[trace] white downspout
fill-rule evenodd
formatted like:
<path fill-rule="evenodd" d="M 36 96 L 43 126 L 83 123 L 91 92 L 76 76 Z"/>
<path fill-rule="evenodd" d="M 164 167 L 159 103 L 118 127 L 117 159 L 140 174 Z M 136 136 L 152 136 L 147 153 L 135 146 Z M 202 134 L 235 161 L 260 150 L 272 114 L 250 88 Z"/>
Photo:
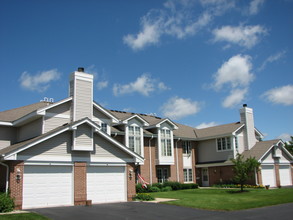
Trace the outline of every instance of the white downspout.
<path fill-rule="evenodd" d="M 9 177 L 8 179 L 9 175 L 9 166 L 7 164 L 0 162 L 1 165 L 5 166 L 7 170 L 6 175 L 6 188 L 5 192 L 7 193 L 8 192 L 9 182 L 8 181 Z"/>
<path fill-rule="evenodd" d="M 177 178 L 177 182 L 179 182 L 179 174 L 178 159 L 178 145 L 177 147 L 179 140 L 180 142 L 181 138 L 177 138 L 179 139 L 176 141 L 176 170 Z"/>
<path fill-rule="evenodd" d="M 150 164 L 149 162 L 150 174 L 150 184 L 152 184 L 152 163 L 151 148 L 151 141 L 154 137 L 153 136 L 153 134 L 149 140 L 149 156 Z"/>

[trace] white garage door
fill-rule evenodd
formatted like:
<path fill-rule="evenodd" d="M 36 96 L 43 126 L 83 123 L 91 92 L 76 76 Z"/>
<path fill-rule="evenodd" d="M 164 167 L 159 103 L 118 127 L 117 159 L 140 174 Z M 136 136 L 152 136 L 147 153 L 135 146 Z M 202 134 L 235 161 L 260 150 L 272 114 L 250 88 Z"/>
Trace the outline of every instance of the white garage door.
<path fill-rule="evenodd" d="M 87 168 L 87 199 L 92 201 L 92 203 L 101 203 L 126 201 L 126 192 L 125 167 L 105 167 L 91 166 Z"/>
<path fill-rule="evenodd" d="M 262 165 L 261 168 L 262 168 L 261 173 L 262 171 L 262 177 L 263 185 L 270 185 L 270 187 L 274 187 L 276 186 L 276 182 L 275 175 L 274 165 Z"/>
<path fill-rule="evenodd" d="M 280 181 L 280 185 L 283 186 L 292 185 L 291 174 L 290 166 L 288 165 L 280 165 L 279 167 Z"/>
<path fill-rule="evenodd" d="M 23 208 L 47 207 L 51 206 L 72 205 L 73 203 L 73 192 L 72 167 L 70 166 L 24 166 L 23 187 Z"/>

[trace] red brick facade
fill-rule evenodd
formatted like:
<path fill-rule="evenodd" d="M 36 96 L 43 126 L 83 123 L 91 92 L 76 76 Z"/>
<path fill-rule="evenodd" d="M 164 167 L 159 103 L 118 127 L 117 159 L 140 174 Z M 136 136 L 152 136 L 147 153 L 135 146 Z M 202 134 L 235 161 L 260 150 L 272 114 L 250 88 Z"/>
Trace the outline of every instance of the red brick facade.
<path fill-rule="evenodd" d="M 87 166 L 86 162 L 75 162 L 74 165 L 74 205 L 86 205 L 87 195 Z"/>
<path fill-rule="evenodd" d="M 133 163 L 129 164 L 128 163 L 126 167 L 127 189 L 127 201 L 132 201 L 133 198 L 136 194 L 136 189 L 135 184 L 136 186 L 135 179 L 135 164 Z"/>

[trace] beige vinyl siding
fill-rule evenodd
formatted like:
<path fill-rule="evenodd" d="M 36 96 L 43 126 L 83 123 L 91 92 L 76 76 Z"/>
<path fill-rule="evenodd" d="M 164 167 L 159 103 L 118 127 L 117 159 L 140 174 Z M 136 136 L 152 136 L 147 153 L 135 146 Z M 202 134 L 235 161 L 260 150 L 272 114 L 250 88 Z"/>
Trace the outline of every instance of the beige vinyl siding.
<path fill-rule="evenodd" d="M 111 158 L 109 157 L 115 158 L 119 158 L 126 159 L 133 158 L 120 149 L 112 143 L 106 140 L 98 134 L 94 134 L 94 152 L 92 152 L 91 157 L 97 159 L 102 158 L 100 157 Z"/>
<path fill-rule="evenodd" d="M 86 124 L 81 124 L 83 125 L 78 126 L 77 130 L 75 132 L 75 145 L 78 146 L 92 147 L 93 144 L 92 137 L 93 136 L 92 127 Z"/>
<path fill-rule="evenodd" d="M 197 161 L 198 163 L 209 162 L 219 161 L 228 160 L 230 156 L 233 156 L 233 151 L 227 151 L 217 152 L 216 139 L 212 139 L 210 140 L 200 141 L 197 148 L 198 150 L 197 154 L 198 156 Z"/>
<path fill-rule="evenodd" d="M 70 152 L 72 140 L 72 132 L 68 131 L 67 131 L 41 143 L 31 147 L 26 150 L 23 151 L 18 154 L 18 159 L 39 160 L 54 160 L 58 161 L 61 156 L 63 161 L 67 156 L 68 160 L 71 160 L 71 156 Z"/>
<path fill-rule="evenodd" d="M 46 113 L 56 114 L 60 114 L 70 116 L 71 101 L 69 102 L 67 102 L 57 106 L 53 108 L 47 110 Z"/>
<path fill-rule="evenodd" d="M 75 101 L 75 120 L 77 120 L 81 119 L 85 117 L 92 119 L 92 111 L 93 107 L 92 102 L 92 83 L 88 81 L 75 80 L 77 81 L 76 84 L 77 84 L 76 89 L 75 96 L 76 94 Z"/>
<path fill-rule="evenodd" d="M 17 141 L 19 142 L 25 140 L 41 135 L 42 133 L 43 119 L 41 118 L 36 120 L 35 120 L 18 128 L 18 136 Z"/>
<path fill-rule="evenodd" d="M 111 117 L 107 116 L 99 110 L 95 108 L 93 108 L 93 114 L 94 118 L 97 118 L 101 120 L 102 119 L 111 119 L 109 118 Z"/>
<path fill-rule="evenodd" d="M 2 126 L 0 126 L 0 149 L 2 149 L 13 144 L 15 142 L 16 136 L 16 129 L 12 127 Z"/>
<path fill-rule="evenodd" d="M 52 117 L 45 117 L 44 124 L 44 133 L 46 133 L 51 130 L 63 125 L 70 122 L 70 119 L 68 118 Z"/>

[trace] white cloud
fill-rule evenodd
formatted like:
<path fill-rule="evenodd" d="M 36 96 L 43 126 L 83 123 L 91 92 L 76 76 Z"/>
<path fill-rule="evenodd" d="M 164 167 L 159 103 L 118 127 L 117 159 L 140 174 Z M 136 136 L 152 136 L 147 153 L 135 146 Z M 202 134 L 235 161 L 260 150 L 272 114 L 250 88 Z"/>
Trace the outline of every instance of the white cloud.
<path fill-rule="evenodd" d="M 123 37 L 123 42 L 134 50 L 140 50 L 148 46 L 158 44 L 160 41 L 162 36 L 172 36 L 178 39 L 182 39 L 186 37 L 195 35 L 200 30 L 211 22 L 215 16 L 219 16 L 229 9 L 234 7 L 234 1 L 228 0 L 215 1 L 214 3 L 209 3 L 201 2 L 203 9 L 200 15 L 196 9 L 198 8 L 196 2 L 191 0 L 175 1 L 168 0 L 163 5 L 163 9 L 151 9 L 146 15 L 141 18 L 140 27 L 141 27 L 137 34 L 129 34 Z"/>
<path fill-rule="evenodd" d="M 263 63 L 259 69 L 258 70 L 260 71 L 264 69 L 266 69 L 264 68 L 268 65 L 267 64 L 278 61 L 280 59 L 286 54 L 286 51 L 280 51 L 282 52 L 278 52 L 277 54 L 269 56 Z"/>
<path fill-rule="evenodd" d="M 214 76 L 215 82 L 213 86 L 216 89 L 220 89 L 226 84 L 230 85 L 228 86 L 230 87 L 235 88 L 240 86 L 245 87 L 249 85 L 253 80 L 254 76 L 251 72 L 252 67 L 251 58 L 250 56 L 238 54 L 232 57 L 226 62 L 222 64 L 222 65 Z"/>
<path fill-rule="evenodd" d="M 256 45 L 259 41 L 261 37 L 267 33 L 267 30 L 263 27 L 259 25 L 251 26 L 245 26 L 241 25 L 236 27 L 230 26 L 224 26 L 220 28 L 216 29 L 215 28 L 212 32 L 214 36 L 214 42 L 224 41 L 225 42 L 236 44 L 243 47 L 247 48 L 251 48 Z"/>
<path fill-rule="evenodd" d="M 249 13 L 250 15 L 254 15 L 258 13 L 259 12 L 259 8 L 263 5 L 264 1 L 265 0 L 253 0 L 250 2 L 249 9 Z"/>
<path fill-rule="evenodd" d="M 239 104 L 243 103 L 243 101 L 245 98 L 248 91 L 248 89 L 246 88 L 244 89 L 235 89 L 231 90 L 230 95 L 226 97 L 222 103 L 222 106 L 226 108 L 232 108 L 239 105 Z"/>
<path fill-rule="evenodd" d="M 291 133 L 291 135 L 288 133 L 284 133 L 282 134 L 277 137 L 278 139 L 282 139 L 284 142 L 291 141 L 291 139 L 292 141 L 291 136 L 293 136 Z"/>
<path fill-rule="evenodd" d="M 101 90 L 107 87 L 108 87 L 108 81 L 101 81 L 96 84 L 98 90 Z"/>
<path fill-rule="evenodd" d="M 51 70 L 43 71 L 38 73 L 34 75 L 32 75 L 26 71 L 22 73 L 19 79 L 20 84 L 23 88 L 28 90 L 42 92 L 46 91 L 49 87 L 51 82 L 59 79 L 61 74 L 57 69 L 53 69 Z"/>
<path fill-rule="evenodd" d="M 199 112 L 201 108 L 200 107 L 200 103 L 196 101 L 191 101 L 193 100 L 181 98 L 176 96 L 168 100 L 161 108 L 161 110 L 164 116 L 172 119 L 177 120 L 185 117 L 191 115 L 193 115 Z"/>
<path fill-rule="evenodd" d="M 275 88 L 268 91 L 263 94 L 262 97 L 263 97 L 270 102 L 274 104 L 279 104 L 287 106 L 292 105 L 293 105 L 293 85 L 286 85 L 286 86 Z"/>
<path fill-rule="evenodd" d="M 113 91 L 114 95 L 117 96 L 136 92 L 141 94 L 145 96 L 149 96 L 151 92 L 153 92 L 156 90 L 166 90 L 167 88 L 163 82 L 158 82 L 158 80 L 156 79 L 150 78 L 152 77 L 148 74 L 144 74 L 139 77 L 135 81 L 128 84 L 120 85 L 122 84 L 114 84 Z"/>
<path fill-rule="evenodd" d="M 204 122 L 195 127 L 198 129 L 201 129 L 209 127 L 217 126 L 219 124 L 215 122 L 210 122 L 208 123 Z"/>

